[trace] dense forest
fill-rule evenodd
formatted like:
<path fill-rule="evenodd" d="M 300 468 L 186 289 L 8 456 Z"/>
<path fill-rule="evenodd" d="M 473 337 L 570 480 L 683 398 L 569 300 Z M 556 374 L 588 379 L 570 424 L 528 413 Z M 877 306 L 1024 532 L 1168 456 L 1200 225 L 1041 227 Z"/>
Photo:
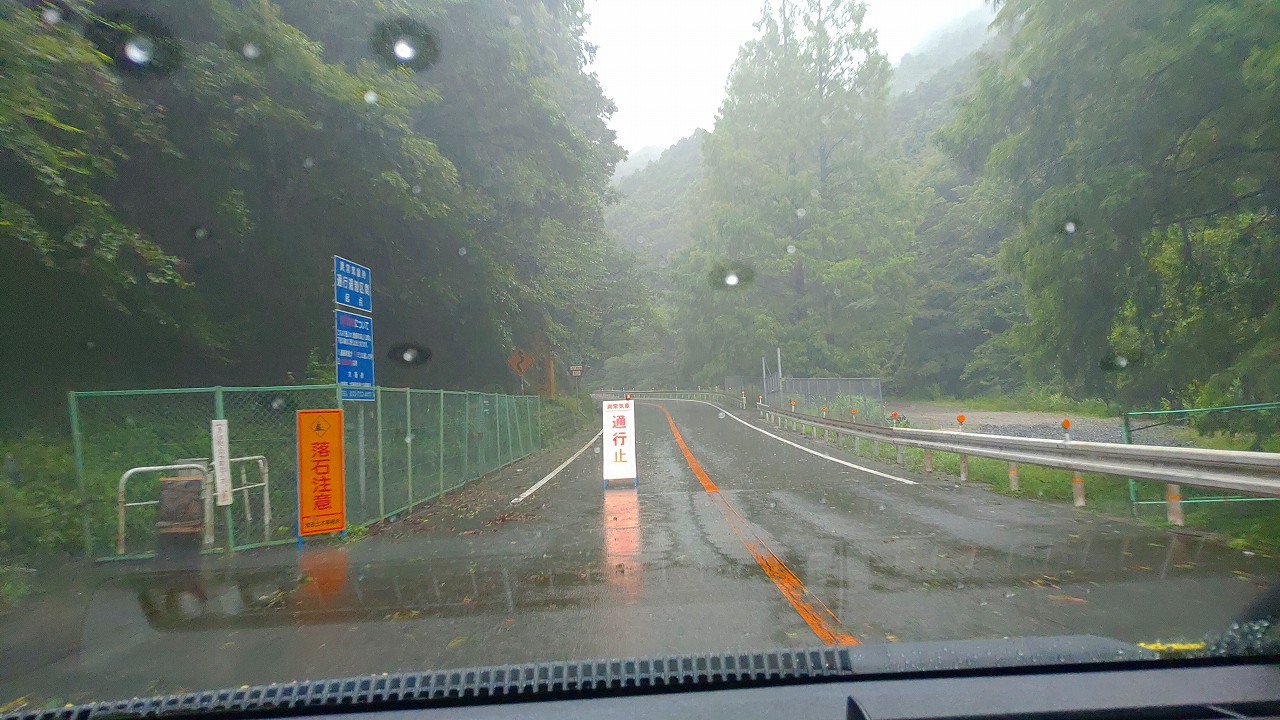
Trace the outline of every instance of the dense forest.
<path fill-rule="evenodd" d="M 1 423 L 20 428 L 36 419 L 66 422 L 59 404 L 65 390 L 298 382 L 332 355 L 332 254 L 341 254 L 373 268 L 377 351 L 410 342 L 432 351 L 427 366 L 379 363 L 378 381 L 383 385 L 511 390 L 515 386 L 503 360 L 518 346 L 543 358 L 574 359 L 597 336 L 611 288 L 603 263 L 610 244 L 601 219 L 614 167 L 624 156 L 606 123 L 614 108 L 586 67 L 594 50 L 583 41 L 585 17 L 580 0 L 547 3 L 516 0 L 325 0 L 195 0 L 184 2 L 0 0 L 0 294 L 10 319 L 0 356 L 5 367 Z"/>
<path fill-rule="evenodd" d="M 650 335 L 669 343 L 671 359 L 655 366 L 647 348 L 623 348 L 607 365 L 606 382 L 618 382 L 637 365 L 649 367 L 654 382 L 720 383 L 728 375 L 758 376 L 761 356 L 781 347 L 791 375 L 884 376 L 898 394 L 970 396 L 1035 388 L 1129 406 L 1191 406 L 1273 401 L 1280 395 L 1280 7 L 1271 1 L 1114 3 L 1103 0 L 999 0 L 990 27 L 967 20 L 903 61 L 899 84 L 856 0 L 781 0 L 764 8 L 759 36 L 741 49 L 713 130 L 693 135 L 618 184 L 622 198 L 606 219 L 654 277 Z"/>
<path fill-rule="evenodd" d="M 1098 0 L 994 0 L 991 16 L 964 19 L 892 68 L 858 0 L 770 0 L 733 66 L 716 121 L 659 154 L 644 148 L 627 165 L 608 123 L 614 108 L 594 75 L 583 0 L 0 0 L 0 297 L 10 320 L 0 352 L 0 436 L 20 460 L 0 478 L 7 541 L 55 548 L 74 536 L 19 531 L 73 510 L 63 397 L 67 390 L 302 383 L 332 364 L 332 254 L 341 254 L 373 268 L 376 352 L 409 342 L 428 364 L 378 363 L 379 385 L 494 390 L 517 387 L 503 360 L 518 346 L 546 361 L 586 363 L 588 386 L 718 385 L 729 375 L 757 376 L 761 356 L 781 348 L 791 375 L 882 376 L 895 394 L 968 396 L 1042 390 L 1134 408 L 1276 401 L 1280 390 L 1280 4 L 1273 0 L 1133 2 Z"/>

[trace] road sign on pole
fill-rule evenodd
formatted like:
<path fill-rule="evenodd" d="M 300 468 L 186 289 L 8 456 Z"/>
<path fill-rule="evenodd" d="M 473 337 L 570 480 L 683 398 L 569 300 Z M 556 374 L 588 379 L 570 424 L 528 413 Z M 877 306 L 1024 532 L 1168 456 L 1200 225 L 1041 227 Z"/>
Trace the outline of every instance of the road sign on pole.
<path fill-rule="evenodd" d="M 335 303 L 372 314 L 371 285 L 371 272 L 368 268 L 335 255 L 334 260 L 334 281 Z"/>
<path fill-rule="evenodd" d="M 615 401 L 603 401 L 603 476 L 606 486 L 609 480 L 630 479 L 638 484 L 636 455 L 636 431 L 634 419 L 634 404 L 631 400 Z"/>
<path fill-rule="evenodd" d="M 344 531 L 346 527 L 344 487 L 343 411 L 338 409 L 302 410 L 296 412 L 297 466 L 299 511 L 298 537 Z"/>
<path fill-rule="evenodd" d="M 507 363 L 511 370 L 521 377 L 534 365 L 535 360 L 533 356 L 521 349 L 517 349 L 507 358 Z"/>
<path fill-rule="evenodd" d="M 335 310 L 335 352 L 337 383 L 341 386 L 342 400 L 352 400 L 371 401 L 375 399 L 374 382 L 374 357 L 372 319 L 340 310 Z"/>
<path fill-rule="evenodd" d="M 228 506 L 233 504 L 233 497 L 231 481 L 228 420 L 211 420 L 211 434 L 212 456 L 215 484 L 216 502 L 217 506 Z"/>
<path fill-rule="evenodd" d="M 583 373 L 583 365 L 578 364 L 576 365 L 570 365 L 569 369 L 571 377 L 581 377 Z"/>

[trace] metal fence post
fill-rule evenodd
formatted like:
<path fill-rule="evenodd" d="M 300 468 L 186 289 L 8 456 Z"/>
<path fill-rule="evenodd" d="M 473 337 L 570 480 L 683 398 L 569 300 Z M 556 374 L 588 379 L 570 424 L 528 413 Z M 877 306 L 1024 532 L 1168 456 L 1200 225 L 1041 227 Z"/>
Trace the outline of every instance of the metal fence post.
<path fill-rule="evenodd" d="M 498 417 L 498 394 L 493 394 L 492 411 L 495 426 L 496 460 L 496 467 L 501 467 L 502 463 L 501 456 L 502 438 L 501 427 L 501 423 Z"/>
<path fill-rule="evenodd" d="M 78 404 L 75 391 L 67 392 L 69 419 L 71 428 L 73 452 L 77 484 L 80 497 L 81 522 L 85 559 L 92 558 L 92 538 L 89 515 L 90 511 L 90 502 L 88 496 L 81 431 L 79 420 Z"/>
<path fill-rule="evenodd" d="M 1135 481 L 1129 477 L 1127 483 L 1132 517 L 1137 517 L 1137 502 Z M 1131 444 L 1131 440 L 1130 417 L 1128 412 L 1122 413 L 1122 440 L 1124 444 Z"/>
<path fill-rule="evenodd" d="M 504 417 L 507 424 L 508 463 L 515 460 L 511 426 L 511 397 L 507 396 L 507 402 L 504 403 Z"/>
<path fill-rule="evenodd" d="M 407 509 L 412 511 L 413 503 L 413 455 L 412 451 L 413 441 L 413 432 L 411 406 L 411 388 L 405 387 L 406 421 L 406 435 L 405 439 L 406 449 L 406 473 L 408 494 L 407 499 Z"/>
<path fill-rule="evenodd" d="M 362 522 L 367 514 L 367 479 L 366 462 L 367 458 L 365 433 L 366 427 L 364 408 L 364 404 L 357 404 L 358 413 L 357 420 L 358 450 L 357 454 L 358 462 L 358 480 Z"/>
<path fill-rule="evenodd" d="M 527 395 L 524 399 L 527 429 L 529 437 L 529 446 L 526 451 L 526 455 L 534 451 L 535 450 L 534 445 L 531 400 Z"/>
<path fill-rule="evenodd" d="M 445 446 L 444 439 L 445 395 L 443 389 L 439 391 L 440 409 L 438 427 L 439 441 L 438 445 L 439 449 L 438 458 L 439 482 L 439 491 L 440 495 L 444 495 L 444 469 L 445 463 L 444 458 Z"/>
<path fill-rule="evenodd" d="M 376 428 L 377 450 L 379 520 L 386 518 L 384 479 L 384 449 L 382 419 L 382 389 L 379 385 L 375 388 Z"/>
<path fill-rule="evenodd" d="M 226 526 L 226 549 L 228 553 L 234 552 L 235 543 L 234 536 L 234 529 L 231 505 L 228 505 L 223 508 L 224 521 Z M 220 420 L 225 420 L 225 415 L 224 394 L 222 386 L 216 386 L 214 390 L 215 419 Z M 212 462 L 213 458 L 212 452 L 210 456 Z"/>
<path fill-rule="evenodd" d="M 465 392 L 463 398 L 464 404 L 463 445 L 463 449 L 464 465 L 462 474 L 463 482 L 469 481 L 469 446 L 470 432 L 469 428 L 470 414 L 470 392 Z"/>

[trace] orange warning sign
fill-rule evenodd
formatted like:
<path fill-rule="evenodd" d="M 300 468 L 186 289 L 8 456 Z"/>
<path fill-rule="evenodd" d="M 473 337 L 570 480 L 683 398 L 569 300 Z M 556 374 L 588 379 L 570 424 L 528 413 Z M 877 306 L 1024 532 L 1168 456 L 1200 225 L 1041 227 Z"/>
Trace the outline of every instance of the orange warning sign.
<path fill-rule="evenodd" d="M 296 412 L 299 515 L 298 535 L 305 536 L 344 531 L 346 527 L 344 487 L 343 412 L 338 409 L 302 410 Z"/>

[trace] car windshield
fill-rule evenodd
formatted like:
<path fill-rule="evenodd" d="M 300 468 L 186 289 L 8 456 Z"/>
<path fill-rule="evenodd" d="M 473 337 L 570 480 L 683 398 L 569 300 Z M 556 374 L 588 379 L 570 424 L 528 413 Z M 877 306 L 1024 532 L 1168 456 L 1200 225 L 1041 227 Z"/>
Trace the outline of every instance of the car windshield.
<path fill-rule="evenodd" d="M 1055 648 L 1092 638 L 1086 661 L 1274 652 L 1274 585 L 1280 564 L 1280 4 L 1272 0 L 198 0 L 0 0 L 0 302 L 8 319 L 0 359 L 0 715 L 97 701 L 316 679 L 481 666 L 776 649 L 945 642 L 940 668 L 1067 659 Z M 1006 642 L 1048 648 L 1032 659 Z"/>

